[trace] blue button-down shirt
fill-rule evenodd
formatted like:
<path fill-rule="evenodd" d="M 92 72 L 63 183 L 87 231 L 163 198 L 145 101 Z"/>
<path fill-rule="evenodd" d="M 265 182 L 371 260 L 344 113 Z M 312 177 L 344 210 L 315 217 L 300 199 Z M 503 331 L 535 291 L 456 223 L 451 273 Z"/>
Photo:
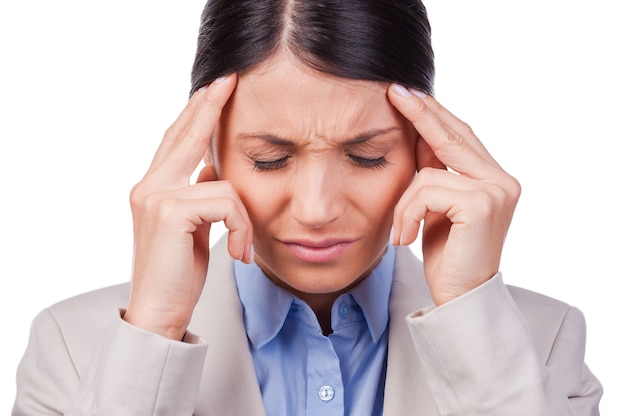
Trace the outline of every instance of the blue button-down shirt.
<path fill-rule="evenodd" d="M 394 246 L 388 246 L 386 253 L 371 274 L 353 289 L 337 298 L 333 305 L 331 314 L 332 334 L 324 336 L 316 316 L 308 304 L 271 282 L 256 264 L 235 263 L 235 277 L 244 312 L 244 322 L 263 399 L 267 414 L 272 416 L 319 415 L 381 415 L 385 380 L 388 334 L 388 307 L 395 256 Z"/>

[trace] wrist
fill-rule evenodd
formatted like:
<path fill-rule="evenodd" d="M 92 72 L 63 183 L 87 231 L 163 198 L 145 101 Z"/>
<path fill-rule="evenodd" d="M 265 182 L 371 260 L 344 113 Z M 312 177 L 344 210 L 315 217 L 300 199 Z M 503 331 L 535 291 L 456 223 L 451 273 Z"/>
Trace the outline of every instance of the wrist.
<path fill-rule="evenodd" d="M 185 318 L 168 313 L 165 313 L 149 309 L 140 308 L 129 304 L 128 308 L 122 313 L 122 319 L 128 323 L 136 327 L 149 332 L 155 333 L 169 339 L 181 341 L 186 333 L 187 327 L 190 319 Z"/>

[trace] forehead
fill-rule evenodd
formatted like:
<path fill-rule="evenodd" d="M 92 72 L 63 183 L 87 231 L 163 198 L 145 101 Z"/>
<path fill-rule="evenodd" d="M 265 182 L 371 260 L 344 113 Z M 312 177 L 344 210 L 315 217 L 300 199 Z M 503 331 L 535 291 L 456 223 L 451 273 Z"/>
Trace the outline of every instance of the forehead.
<path fill-rule="evenodd" d="M 238 130 L 260 130 L 285 135 L 303 137 L 337 138 L 353 134 L 355 129 L 360 130 L 387 128 L 402 125 L 399 115 L 389 102 L 386 95 L 386 85 L 377 82 L 346 79 L 333 76 L 309 68 L 298 62 L 293 58 L 280 56 L 267 61 L 250 71 L 240 75 L 237 87 L 229 103 L 228 110 L 233 120 L 232 127 Z"/>

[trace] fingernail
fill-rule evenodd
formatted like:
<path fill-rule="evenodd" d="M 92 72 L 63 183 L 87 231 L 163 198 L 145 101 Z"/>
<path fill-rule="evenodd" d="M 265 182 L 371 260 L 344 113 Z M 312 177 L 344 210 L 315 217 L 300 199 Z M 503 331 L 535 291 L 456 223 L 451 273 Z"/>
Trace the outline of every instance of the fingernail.
<path fill-rule="evenodd" d="M 392 90 L 398 95 L 404 98 L 407 98 L 411 96 L 410 92 L 404 86 L 394 83 L 392 86 Z"/>
<path fill-rule="evenodd" d="M 214 81 L 215 84 L 220 83 L 224 81 L 229 77 L 227 76 L 221 76 L 223 77 L 216 78 Z"/>
<path fill-rule="evenodd" d="M 394 245 L 394 229 L 393 224 L 390 231 L 389 242 L 390 244 Z"/>
<path fill-rule="evenodd" d="M 420 90 L 413 88 L 412 88 L 408 90 L 414 95 L 422 99 L 426 98 L 428 95 Z"/>

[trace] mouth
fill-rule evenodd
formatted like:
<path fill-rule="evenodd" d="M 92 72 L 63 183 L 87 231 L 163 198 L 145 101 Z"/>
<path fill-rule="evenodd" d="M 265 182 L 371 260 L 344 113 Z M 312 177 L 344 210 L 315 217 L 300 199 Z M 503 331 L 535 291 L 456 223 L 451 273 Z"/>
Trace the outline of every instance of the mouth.
<path fill-rule="evenodd" d="M 325 263 L 330 262 L 339 258 L 352 246 L 355 241 L 347 239 L 327 239 L 318 241 L 308 240 L 287 240 L 282 242 L 290 254 L 303 261 L 311 263 Z"/>

